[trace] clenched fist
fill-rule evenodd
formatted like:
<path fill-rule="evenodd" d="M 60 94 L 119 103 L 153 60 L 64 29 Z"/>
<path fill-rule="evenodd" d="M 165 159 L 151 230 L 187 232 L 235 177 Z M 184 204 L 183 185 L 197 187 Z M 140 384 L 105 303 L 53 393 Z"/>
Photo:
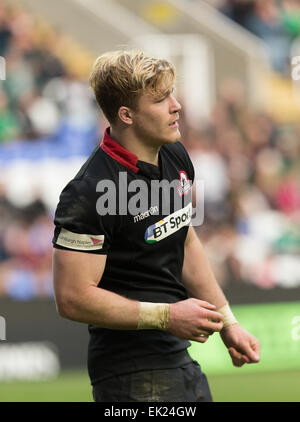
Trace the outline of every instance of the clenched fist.
<path fill-rule="evenodd" d="M 205 343 L 210 335 L 217 331 L 221 331 L 223 327 L 223 315 L 220 313 L 215 311 L 216 307 L 208 302 L 193 298 L 192 298 L 174 303 L 170 305 L 170 316 L 167 331 L 180 338 Z"/>

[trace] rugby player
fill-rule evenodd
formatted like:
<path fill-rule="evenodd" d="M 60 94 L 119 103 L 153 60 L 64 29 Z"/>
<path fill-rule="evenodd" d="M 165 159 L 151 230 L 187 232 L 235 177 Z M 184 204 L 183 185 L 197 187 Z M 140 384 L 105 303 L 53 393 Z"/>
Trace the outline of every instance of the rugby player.
<path fill-rule="evenodd" d="M 178 121 L 181 107 L 173 92 L 175 77 L 173 65 L 168 61 L 146 56 L 143 52 L 119 51 L 104 54 L 96 60 L 89 78 L 99 105 L 110 124 L 101 142 L 77 174 L 62 191 L 55 215 L 53 265 L 54 287 L 57 309 L 62 317 L 88 324 L 90 339 L 88 350 L 88 369 L 93 389 L 94 400 L 99 402 L 130 401 L 191 402 L 212 400 L 207 380 L 198 363 L 191 358 L 187 350 L 190 340 L 205 343 L 214 332 L 219 332 L 235 366 L 259 361 L 259 342 L 237 322 L 224 295 L 213 274 L 200 241 L 191 225 L 191 188 L 194 178 L 193 164 L 181 142 Z M 155 181 L 175 182 L 175 188 L 152 198 L 152 186 Z M 134 191 L 134 186 L 141 186 L 140 190 Z"/>

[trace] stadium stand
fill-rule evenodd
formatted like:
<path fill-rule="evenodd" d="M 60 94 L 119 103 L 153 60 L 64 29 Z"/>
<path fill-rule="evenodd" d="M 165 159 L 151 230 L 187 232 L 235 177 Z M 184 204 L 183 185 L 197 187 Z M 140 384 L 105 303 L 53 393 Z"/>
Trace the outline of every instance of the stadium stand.
<path fill-rule="evenodd" d="M 0 84 L 0 296 L 23 300 L 52 295 L 51 278 L 51 240 L 53 229 L 52 219 L 59 192 L 96 145 L 105 123 L 98 118 L 98 111 L 87 85 L 87 76 L 94 58 L 94 50 L 87 48 L 88 40 L 80 48 L 75 41 L 48 22 L 14 3 L 1 0 L 0 5 L 0 35 L 1 55 L 6 58 L 7 78 Z M 235 58 L 240 75 L 234 74 L 235 78 L 218 77 L 215 85 L 216 93 L 209 115 L 192 127 L 183 111 L 180 123 L 184 141 L 192 156 L 197 177 L 205 180 L 205 225 L 197 229 L 211 260 L 217 279 L 223 287 L 235 284 L 256 286 L 263 291 L 278 287 L 293 292 L 300 284 L 300 224 L 300 125 L 296 118 L 300 114 L 287 91 L 290 87 L 286 72 L 286 56 L 278 68 L 284 75 L 273 73 L 267 79 L 270 88 L 257 94 L 264 95 L 264 101 L 250 101 L 249 92 L 250 81 L 246 78 L 248 55 L 239 51 Z M 151 29 L 151 34 L 172 33 L 173 29 L 167 24 L 163 10 L 135 9 L 140 2 L 131 1 L 127 12 L 139 14 L 142 24 Z M 222 1 L 213 3 L 239 24 L 245 23 L 233 8 L 238 2 Z M 209 40 L 216 40 L 215 54 L 222 48 L 215 26 L 213 33 L 204 33 Z M 286 93 L 287 108 L 274 97 L 274 92 Z M 233 67 L 225 62 L 216 67 L 229 75 Z M 184 2 L 173 1 L 158 2 L 160 6 L 175 6 Z M 186 0 L 186 4 L 201 5 L 197 0 Z M 227 51 L 235 50 L 226 39 Z M 101 39 L 98 54 L 106 46 Z M 108 22 L 101 29 L 108 32 Z M 214 9 L 219 19 L 223 15 Z M 242 33 L 247 38 L 249 28 Z M 124 7 L 130 2 L 122 1 Z M 261 91 L 252 86 L 252 91 Z"/>
<path fill-rule="evenodd" d="M 19 299 L 25 299 L 52 294 L 51 265 L 51 238 L 53 230 L 53 209 L 57 200 L 57 182 L 62 187 L 73 174 L 74 170 L 93 149 L 98 140 L 99 126 L 95 102 L 87 86 L 86 75 L 93 62 L 89 53 L 81 49 L 69 38 L 56 31 L 44 21 L 27 12 L 16 3 L 0 1 L 0 37 L 1 53 L 6 62 L 6 80 L 1 81 L 0 100 L 0 157 L 1 175 L 0 204 L 0 294 Z"/>
<path fill-rule="evenodd" d="M 226 0 L 217 2 L 218 9 L 227 16 L 245 28 L 265 41 L 268 47 L 269 56 L 272 67 L 274 70 L 282 73 L 289 74 L 290 51 L 293 41 L 299 36 L 300 30 L 300 7 L 299 2 L 292 0 L 283 0 L 279 1 L 269 0 L 261 0 L 257 1 L 251 0 L 242 1 L 238 0 Z"/>

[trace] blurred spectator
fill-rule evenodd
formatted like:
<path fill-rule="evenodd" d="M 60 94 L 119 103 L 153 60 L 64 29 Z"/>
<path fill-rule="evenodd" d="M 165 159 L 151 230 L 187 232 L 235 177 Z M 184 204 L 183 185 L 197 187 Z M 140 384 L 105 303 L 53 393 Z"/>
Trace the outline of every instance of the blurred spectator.
<path fill-rule="evenodd" d="M 6 141 L 11 139 L 15 139 L 20 133 L 20 127 L 15 115 L 8 107 L 7 97 L 5 93 L 0 91 L 0 142 Z"/>
<path fill-rule="evenodd" d="M 52 295 L 51 258 L 51 242 L 53 231 L 53 224 L 43 203 L 39 200 L 34 201 L 33 203 L 21 209 L 13 207 L 5 198 L 3 189 L 1 203 L 3 224 L 0 228 L 0 237 L 1 241 L 0 256 L 0 293 L 7 295 L 12 298 L 25 300 L 40 297 Z"/>
<path fill-rule="evenodd" d="M 88 70 L 92 64 L 88 62 L 88 55 L 75 48 L 67 38 L 30 14 L 25 11 L 16 3 L 0 0 L 0 55 L 4 56 L 6 61 L 6 81 L 1 81 L 0 92 L 0 144 L 0 161 L 6 166 L 13 156 L 18 160 L 27 159 L 35 163 L 39 161 L 39 157 L 47 158 L 48 153 L 49 160 L 41 179 L 45 185 L 49 177 L 53 178 L 53 169 L 55 165 L 51 161 L 57 157 L 65 159 L 73 154 L 81 156 L 89 155 L 98 141 L 99 123 L 99 116 L 97 107 L 91 91 L 87 88 L 87 74 L 81 81 L 83 57 Z M 11 192 L 8 200 L 5 185 L 0 183 L 0 294 L 23 300 L 52 295 L 51 265 L 53 225 L 53 217 L 37 194 L 21 187 L 17 191 L 17 199 Z M 19 198 L 23 191 L 28 198 Z M 31 204 L 29 197 L 38 197 Z M 17 172 L 25 171 L 16 167 Z M 29 188 L 30 182 L 24 184 Z M 9 177 L 17 177 L 15 173 Z M 14 198 L 19 200 L 11 202 Z"/>
<path fill-rule="evenodd" d="M 18 138 L 30 140 L 46 136 L 55 135 L 66 122 L 69 127 L 84 131 L 96 125 L 96 112 L 97 108 L 92 94 L 87 88 L 87 74 L 83 83 L 78 75 L 83 54 L 72 55 L 72 49 L 69 42 L 58 31 L 54 31 L 43 22 L 37 20 L 15 3 L 6 2 L 2 0 L 0 4 L 0 43 L 2 54 L 6 61 L 6 80 L 1 82 L 0 93 L 0 112 L 1 116 L 0 131 L 0 141 L 8 141 Z M 63 137 L 60 142 L 65 142 Z"/>
<path fill-rule="evenodd" d="M 291 38 L 282 22 L 281 11 L 275 0 L 256 0 L 254 9 L 248 16 L 245 23 L 245 27 L 265 41 L 269 48 L 270 61 L 274 70 L 284 73 L 289 70 L 290 48 L 291 42 Z"/>
<path fill-rule="evenodd" d="M 249 108 L 245 99 L 245 88 L 238 80 L 223 81 L 218 99 L 209 118 L 198 132 L 189 128 L 183 110 L 180 123 L 183 139 L 194 163 L 196 178 L 205 181 L 204 225 L 196 228 L 211 261 L 214 272 L 219 282 L 225 286 L 231 282 L 251 283 L 265 289 L 280 286 L 286 288 L 300 286 L 300 123 L 279 124 L 262 110 Z M 55 158 L 63 159 L 64 168 L 72 150 L 82 157 L 88 155 L 97 143 L 99 113 L 88 85 L 75 74 L 77 56 L 75 66 L 67 66 L 62 56 L 67 55 L 62 35 L 55 33 L 16 6 L 12 7 L 0 0 L 0 46 L 7 63 L 7 80 L 0 85 L 0 163 L 6 164 L 13 154 L 36 164 L 51 151 L 53 161 L 49 167 L 42 161 L 40 165 L 46 172 L 33 168 L 29 179 L 30 168 L 26 167 L 27 177 L 24 184 L 17 181 L 9 193 L 4 183 L 16 178 L 16 172 L 23 174 L 24 170 L 13 169 L 0 184 L 0 295 L 22 300 L 52 295 L 51 264 L 53 225 L 53 209 L 46 208 L 46 195 L 36 194 L 37 185 L 33 184 L 31 195 L 29 181 L 41 175 L 48 197 L 51 192 L 50 177 L 57 184 L 63 173 L 55 169 Z M 214 0 L 215 5 L 240 24 L 270 40 L 270 48 L 275 48 L 274 65 L 284 70 L 288 47 L 283 56 L 276 56 L 280 43 L 299 35 L 299 1 Z M 25 142 L 13 142 L 14 139 L 25 139 Z"/>
<path fill-rule="evenodd" d="M 300 267 L 299 263 L 300 247 L 300 146 L 299 127 L 297 122 L 287 125 L 279 125 L 266 114 L 258 110 L 249 109 L 245 103 L 243 88 L 237 81 L 227 80 L 220 89 L 219 97 L 205 129 L 201 132 L 189 131 L 186 144 L 194 164 L 196 177 L 205 181 L 204 207 L 205 211 L 204 225 L 196 229 L 206 249 L 219 282 L 225 285 L 231 281 L 250 282 L 264 289 L 279 286 L 286 288 L 300 286 Z M 289 271 L 279 270 L 280 265 Z"/>
<path fill-rule="evenodd" d="M 62 77 L 57 77 L 50 80 L 45 86 L 42 93 L 44 98 L 54 103 L 58 107 L 65 122 L 71 126 L 84 130 L 93 126 L 99 117 L 99 113 L 91 90 L 89 90 L 88 84 L 80 82 L 69 73 L 67 73 Z"/>
<path fill-rule="evenodd" d="M 249 15 L 253 13 L 255 6 L 256 0 L 227 0 L 219 2 L 217 6 L 221 11 L 237 23 L 243 26 L 247 25 Z"/>
<path fill-rule="evenodd" d="M 228 169 L 223 157 L 218 153 L 214 144 L 214 140 L 212 136 L 208 134 L 201 134 L 198 139 L 194 139 L 193 143 L 194 147 L 190 154 L 195 168 L 195 178 L 204 181 L 204 191 L 205 199 L 204 203 L 205 209 L 205 214 L 208 219 L 212 219 L 213 221 L 224 220 L 227 212 L 225 199 L 229 189 Z"/>
<path fill-rule="evenodd" d="M 5 9 L 3 4 L 1 2 L 0 5 L 0 54 L 1 56 L 5 56 L 7 49 L 9 48 L 10 42 L 12 38 L 12 33 L 11 28 L 9 22 L 9 15 Z"/>
<path fill-rule="evenodd" d="M 268 48 L 271 65 L 275 71 L 288 75 L 290 70 L 289 64 L 290 58 L 290 50 L 292 42 L 300 34 L 300 5 L 298 0 L 224 0 L 216 3 L 216 7 L 227 16 L 245 28 L 264 40 Z"/>
<path fill-rule="evenodd" d="M 295 38 L 299 36 L 300 32 L 300 5 L 298 0 L 283 0 L 282 3 L 282 23 L 287 32 L 289 33 L 292 38 Z"/>

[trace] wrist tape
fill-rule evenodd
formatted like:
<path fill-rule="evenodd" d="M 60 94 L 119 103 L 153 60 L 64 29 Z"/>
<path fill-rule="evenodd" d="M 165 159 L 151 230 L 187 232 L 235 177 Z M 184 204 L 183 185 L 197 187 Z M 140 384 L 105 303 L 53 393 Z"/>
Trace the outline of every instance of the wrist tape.
<path fill-rule="evenodd" d="M 220 313 L 224 316 L 223 324 L 223 328 L 225 328 L 238 322 L 232 312 L 228 303 L 222 307 L 216 310 Z"/>
<path fill-rule="evenodd" d="M 170 314 L 170 304 L 158 303 L 140 302 L 140 309 L 139 318 L 138 322 L 137 329 L 155 329 L 166 330 L 168 326 Z"/>

